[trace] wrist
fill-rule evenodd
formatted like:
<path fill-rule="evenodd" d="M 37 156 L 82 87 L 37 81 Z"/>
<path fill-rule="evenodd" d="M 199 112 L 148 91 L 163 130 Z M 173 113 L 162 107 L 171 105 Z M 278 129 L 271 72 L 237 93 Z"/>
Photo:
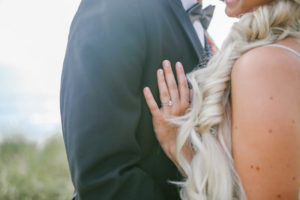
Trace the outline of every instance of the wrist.
<path fill-rule="evenodd" d="M 167 144 L 163 144 L 162 147 L 164 150 L 164 151 L 171 161 L 172 160 L 173 162 L 177 162 L 176 155 L 176 144 L 172 143 L 165 143 Z"/>

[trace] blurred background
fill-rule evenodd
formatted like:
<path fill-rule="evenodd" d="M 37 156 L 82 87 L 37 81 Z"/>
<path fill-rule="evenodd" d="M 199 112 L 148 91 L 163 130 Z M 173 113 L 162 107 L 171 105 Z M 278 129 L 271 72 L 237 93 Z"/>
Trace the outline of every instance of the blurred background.
<path fill-rule="evenodd" d="M 61 133 L 59 103 L 60 78 L 70 24 L 81 0 L 0 0 L 0 199 L 7 200 L 47 200 L 71 199 L 73 190 L 69 174 L 65 152 Z M 224 4 L 216 0 L 204 0 L 204 5 L 213 4 L 217 6 L 213 20 L 208 31 L 216 43 L 220 47 L 232 24 L 236 20 L 227 18 L 224 13 Z"/>

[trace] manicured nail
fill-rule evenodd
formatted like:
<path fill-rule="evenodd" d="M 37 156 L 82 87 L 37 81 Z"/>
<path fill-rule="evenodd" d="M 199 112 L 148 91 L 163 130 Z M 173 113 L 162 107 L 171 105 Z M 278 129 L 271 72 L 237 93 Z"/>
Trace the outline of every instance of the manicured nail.
<path fill-rule="evenodd" d="M 163 75 L 163 70 L 161 69 L 159 69 L 158 72 L 160 75 Z"/>
<path fill-rule="evenodd" d="M 170 64 L 170 62 L 168 60 L 164 60 L 166 61 L 163 61 L 163 66 L 166 67 L 171 67 Z"/>
<path fill-rule="evenodd" d="M 176 65 L 176 66 L 178 69 L 182 68 L 182 66 L 181 62 L 177 62 Z"/>
<path fill-rule="evenodd" d="M 149 87 L 145 87 L 144 90 L 144 92 L 149 92 Z"/>

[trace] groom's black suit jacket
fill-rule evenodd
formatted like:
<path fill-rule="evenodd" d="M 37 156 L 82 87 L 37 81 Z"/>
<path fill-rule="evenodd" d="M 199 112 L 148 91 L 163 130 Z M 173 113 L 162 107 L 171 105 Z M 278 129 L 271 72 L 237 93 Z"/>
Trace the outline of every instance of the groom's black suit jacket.
<path fill-rule="evenodd" d="M 201 61 L 203 49 L 188 16 L 183 8 L 180 0 L 83 0 L 72 23 L 62 75 L 61 98 L 61 111 L 63 132 L 72 180 L 75 187 L 76 199 L 87 200 L 175 200 L 179 199 L 178 188 L 167 181 L 180 181 L 180 176 L 175 166 L 165 155 L 156 139 L 153 131 L 151 115 L 144 99 L 142 91 L 144 86 L 149 86 L 152 90 L 156 99 L 159 100 L 156 76 L 157 69 L 161 68 L 161 64 L 164 59 L 169 59 L 174 65 L 176 61 L 181 61 L 184 65 L 186 72 L 190 71 Z"/>

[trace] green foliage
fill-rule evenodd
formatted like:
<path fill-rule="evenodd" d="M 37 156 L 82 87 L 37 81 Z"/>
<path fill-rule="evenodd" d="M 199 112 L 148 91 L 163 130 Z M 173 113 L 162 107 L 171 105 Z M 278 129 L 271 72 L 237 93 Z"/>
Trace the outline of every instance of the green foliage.
<path fill-rule="evenodd" d="M 50 139 L 44 144 L 39 146 L 36 143 L 30 142 L 18 137 L 13 137 L 15 138 L 5 139 L 0 145 L 0 200 L 66 200 L 71 199 L 73 188 L 71 181 L 63 142 L 61 137 L 54 137 Z"/>

